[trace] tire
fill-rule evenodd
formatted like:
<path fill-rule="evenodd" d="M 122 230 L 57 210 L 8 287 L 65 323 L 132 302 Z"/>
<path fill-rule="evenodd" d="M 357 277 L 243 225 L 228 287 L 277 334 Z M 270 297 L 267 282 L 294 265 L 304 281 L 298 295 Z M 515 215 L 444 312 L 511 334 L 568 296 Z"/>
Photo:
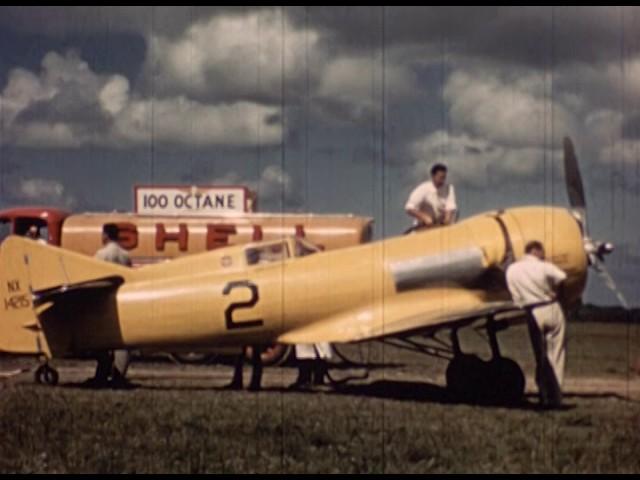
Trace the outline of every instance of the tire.
<path fill-rule="evenodd" d="M 451 360 L 446 370 L 446 378 L 447 388 L 454 397 L 464 401 L 475 402 L 479 401 L 484 397 L 486 389 L 487 363 L 483 361 L 475 355 L 462 354 L 457 356 Z"/>
<path fill-rule="evenodd" d="M 211 353 L 183 352 L 178 353 L 170 353 L 171 357 L 176 361 L 181 364 L 192 365 L 199 365 L 210 364 L 215 362 L 218 356 L 217 354 Z"/>
<path fill-rule="evenodd" d="M 35 371 L 35 379 L 37 383 L 45 385 L 54 386 L 58 384 L 59 378 L 58 371 L 48 365 L 42 365 Z"/>
<path fill-rule="evenodd" d="M 263 366 L 279 366 L 284 364 L 289 358 L 292 351 L 292 346 L 283 344 L 274 344 L 267 347 L 261 355 L 261 359 Z M 250 360 L 252 356 L 252 347 L 248 346 L 245 350 L 245 356 L 247 360 Z"/>
<path fill-rule="evenodd" d="M 487 384 L 492 386 L 487 396 L 489 401 L 496 403 L 509 405 L 521 402 L 524 396 L 526 383 L 525 376 L 519 365 L 511 358 L 501 358 L 492 360 L 488 365 L 490 377 Z"/>
<path fill-rule="evenodd" d="M 510 358 L 499 358 L 486 362 L 473 355 L 460 355 L 451 361 L 446 371 L 447 387 L 456 398 L 468 402 L 485 404 L 506 405 L 513 405 L 522 401 L 525 390 L 525 376 L 518 364 Z"/>

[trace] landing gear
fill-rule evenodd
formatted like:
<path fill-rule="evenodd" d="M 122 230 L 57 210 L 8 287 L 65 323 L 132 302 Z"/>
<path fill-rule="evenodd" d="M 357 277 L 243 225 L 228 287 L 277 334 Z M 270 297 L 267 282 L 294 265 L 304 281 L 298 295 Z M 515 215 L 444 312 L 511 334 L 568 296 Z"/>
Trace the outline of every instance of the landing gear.
<path fill-rule="evenodd" d="M 59 379 L 59 375 L 56 369 L 55 369 L 46 363 L 37 368 L 34 374 L 35 381 L 40 384 L 48 385 L 53 386 L 57 385 Z"/>
<path fill-rule="evenodd" d="M 525 390 L 525 376 L 518 364 L 514 360 L 502 356 L 497 339 L 497 332 L 508 327 L 508 322 L 496 321 L 493 316 L 483 317 L 484 323 L 473 328 L 486 334 L 486 338 L 492 353 L 491 359 L 486 361 L 475 355 L 467 354 L 462 351 L 458 335 L 458 329 L 470 327 L 482 318 L 470 318 L 458 323 L 449 330 L 450 334 L 446 340 L 437 334 L 443 330 L 435 330 L 420 337 L 416 336 L 392 339 L 382 339 L 383 344 L 449 361 L 445 376 L 447 389 L 452 399 L 472 403 L 495 405 L 509 405 L 521 403 Z"/>
<path fill-rule="evenodd" d="M 485 395 L 487 370 L 486 363 L 476 355 L 460 354 L 454 357 L 450 362 L 446 370 L 446 380 L 447 388 L 455 398 L 471 402 L 476 402 L 482 399 Z"/>
<path fill-rule="evenodd" d="M 488 364 L 489 368 L 487 385 L 491 385 L 491 390 L 488 392 L 486 397 L 488 401 L 501 404 L 512 404 L 520 402 L 524 396 L 525 388 L 525 376 L 518 364 L 513 359 L 502 357 L 492 359 Z"/>
<path fill-rule="evenodd" d="M 451 341 L 454 357 L 450 362 L 446 371 L 447 388 L 455 397 L 465 401 L 481 403 L 502 404 L 511 404 L 519 402 L 523 397 L 525 389 L 525 377 L 520 367 L 514 360 L 501 356 L 497 336 L 498 327 L 491 316 L 487 321 L 486 328 L 492 353 L 492 359 L 486 362 L 474 355 L 465 354 L 461 351 L 456 328 L 451 333 Z"/>

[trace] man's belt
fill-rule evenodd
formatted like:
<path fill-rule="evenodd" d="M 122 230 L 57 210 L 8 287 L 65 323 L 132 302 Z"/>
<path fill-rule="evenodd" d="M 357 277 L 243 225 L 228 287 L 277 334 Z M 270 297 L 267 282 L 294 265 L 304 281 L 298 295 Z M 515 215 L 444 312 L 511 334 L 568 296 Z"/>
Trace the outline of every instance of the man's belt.
<path fill-rule="evenodd" d="M 535 309 L 540 308 L 551 305 L 555 303 L 559 303 L 557 299 L 551 299 L 553 300 L 549 300 L 532 304 L 529 304 L 522 307 L 525 310 L 529 312 L 533 312 Z"/>

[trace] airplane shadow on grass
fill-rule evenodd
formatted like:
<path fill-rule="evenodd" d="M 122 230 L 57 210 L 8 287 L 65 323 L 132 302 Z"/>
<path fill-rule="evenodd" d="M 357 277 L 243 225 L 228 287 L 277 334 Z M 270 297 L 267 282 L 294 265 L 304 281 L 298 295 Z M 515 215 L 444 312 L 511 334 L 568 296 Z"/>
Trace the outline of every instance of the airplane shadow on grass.
<path fill-rule="evenodd" d="M 458 397 L 444 386 L 428 382 L 423 382 L 396 380 L 377 380 L 365 383 L 366 377 L 353 376 L 347 379 L 343 378 L 332 386 L 325 386 L 320 389 L 304 390 L 291 390 L 285 387 L 267 387 L 260 390 L 261 394 L 300 395 L 330 395 L 360 397 L 426 403 L 481 406 L 489 408 L 503 408 L 536 411 L 545 411 L 538 403 L 536 394 L 530 393 L 526 394 L 520 402 L 507 404 L 489 399 L 470 399 Z M 134 382 L 128 390 L 175 391 L 206 391 L 217 392 L 228 391 L 224 386 L 214 385 L 154 385 Z M 577 406 L 571 401 L 578 399 L 614 399 L 635 402 L 614 392 L 576 392 L 569 390 L 564 395 L 566 401 L 561 410 L 571 410 Z M 86 388 L 80 383 L 67 383 L 60 386 L 67 388 Z M 255 394 L 256 393 L 238 389 L 237 393 Z M 164 380 L 180 379 L 179 375 Z M 358 383 L 349 383 L 354 380 Z"/>
<path fill-rule="evenodd" d="M 371 397 L 381 399 L 446 404 L 463 404 L 480 406 L 540 411 L 546 410 L 537 401 L 538 395 L 531 393 L 526 394 L 520 402 L 507 404 L 489 399 L 476 399 L 472 400 L 459 398 L 443 386 L 427 382 L 423 382 L 392 380 L 379 380 L 366 384 L 345 384 L 329 392 L 329 394 Z M 628 401 L 633 401 L 626 397 L 612 392 L 586 393 L 569 391 L 564 394 L 565 400 L 584 399 L 614 399 Z M 566 402 L 559 410 L 570 410 L 576 407 L 572 402 Z"/>

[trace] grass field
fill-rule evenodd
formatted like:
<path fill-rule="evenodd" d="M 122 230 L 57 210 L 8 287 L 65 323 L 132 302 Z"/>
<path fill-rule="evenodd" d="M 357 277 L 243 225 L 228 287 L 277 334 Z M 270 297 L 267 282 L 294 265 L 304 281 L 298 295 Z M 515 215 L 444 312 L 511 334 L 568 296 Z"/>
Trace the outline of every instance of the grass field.
<path fill-rule="evenodd" d="M 27 375 L 3 383 L 0 393 L 0 472 L 270 472 L 640 472 L 640 398 L 626 395 L 640 380 L 628 370 L 629 363 L 640 353 L 638 326 L 596 323 L 571 324 L 568 369 L 568 410 L 551 412 L 538 411 L 532 392 L 522 405 L 510 408 L 457 404 L 441 386 L 444 363 L 387 347 L 356 347 L 355 354 L 386 361 L 390 368 L 372 370 L 369 377 L 337 392 L 291 393 L 281 388 L 294 379 L 295 371 L 290 368 L 268 369 L 265 378 L 266 391 L 256 393 L 223 391 L 219 388 L 229 379 L 230 369 L 224 366 L 192 367 L 135 364 L 130 375 L 139 388 L 127 391 L 95 391 L 78 388 L 74 383 L 91 373 L 90 363 L 74 362 L 61 369 L 61 387 L 34 386 Z M 532 367 L 529 344 L 521 326 L 505 333 L 501 340 L 504 351 L 518 360 L 529 374 Z M 612 381 L 616 388 L 593 389 L 593 379 Z M 469 348 L 481 345 L 473 333 L 464 342 Z M 338 371 L 336 377 L 350 372 Z"/>

